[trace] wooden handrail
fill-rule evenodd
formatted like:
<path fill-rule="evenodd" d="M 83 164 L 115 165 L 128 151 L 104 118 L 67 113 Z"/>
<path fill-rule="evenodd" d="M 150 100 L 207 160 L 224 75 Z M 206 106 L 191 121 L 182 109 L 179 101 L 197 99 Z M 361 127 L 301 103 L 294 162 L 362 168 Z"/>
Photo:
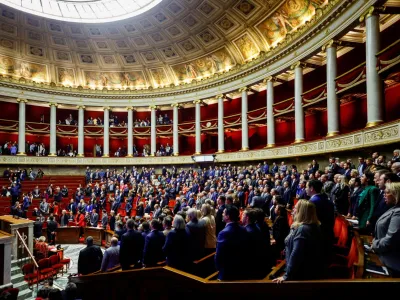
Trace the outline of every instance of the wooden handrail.
<path fill-rule="evenodd" d="M 217 271 L 213 273 L 204 279 L 206 280 L 207 281 L 208 281 L 212 278 L 218 275 L 219 273 L 219 271 Z"/>
<path fill-rule="evenodd" d="M 367 64 L 365 63 L 367 62 L 364 62 L 360 64 L 348 71 L 336 77 L 335 80 L 336 81 L 341 78 L 357 69 Z"/>
<path fill-rule="evenodd" d="M 198 264 L 214 256 L 215 256 L 216 252 L 214 252 L 198 260 L 193 261 L 194 264 Z"/>
<path fill-rule="evenodd" d="M 270 280 L 274 279 L 271 277 L 275 277 L 275 276 L 286 264 L 286 260 L 282 260 L 277 266 L 273 267 L 273 270 L 266 276 L 264 280 Z"/>
<path fill-rule="evenodd" d="M 383 53 L 392 48 L 400 42 L 400 39 L 399 39 L 393 43 L 385 48 L 379 51 L 376 55 L 377 56 L 381 55 Z"/>
<path fill-rule="evenodd" d="M 20 240 L 27 251 L 29 255 L 33 261 L 36 268 L 38 268 L 39 267 L 34 257 L 26 244 L 24 240 L 20 234 L 18 230 L 16 230 L 17 235 Z"/>

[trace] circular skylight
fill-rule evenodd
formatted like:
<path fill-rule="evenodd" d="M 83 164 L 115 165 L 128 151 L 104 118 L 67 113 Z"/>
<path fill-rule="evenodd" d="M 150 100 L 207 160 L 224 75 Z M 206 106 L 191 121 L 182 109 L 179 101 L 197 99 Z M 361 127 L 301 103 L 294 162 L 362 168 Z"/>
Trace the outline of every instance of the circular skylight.
<path fill-rule="evenodd" d="M 25 12 L 44 17 L 64 21 L 87 23 L 101 23 L 122 20 L 141 14 L 150 9 L 162 1 L 163 0 L 0 0 L 0 2 L 6 5 Z"/>

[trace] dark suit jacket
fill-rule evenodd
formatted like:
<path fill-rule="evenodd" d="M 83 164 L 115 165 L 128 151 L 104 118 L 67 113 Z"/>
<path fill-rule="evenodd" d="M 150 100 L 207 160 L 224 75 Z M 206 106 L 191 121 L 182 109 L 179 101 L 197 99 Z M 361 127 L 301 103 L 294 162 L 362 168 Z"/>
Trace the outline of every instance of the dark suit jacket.
<path fill-rule="evenodd" d="M 146 236 L 145 240 L 145 244 L 143 254 L 143 262 L 147 267 L 150 266 L 155 266 L 158 262 L 163 261 L 165 260 L 165 256 L 162 249 L 165 243 L 165 237 L 162 231 L 153 230 Z"/>
<path fill-rule="evenodd" d="M 183 270 L 188 270 L 193 259 L 192 259 L 190 243 L 190 237 L 188 233 L 184 229 L 178 230 L 174 229 L 168 233 L 165 244 L 163 250 L 166 256 L 167 265 L 171 267 Z"/>
<path fill-rule="evenodd" d="M 130 230 L 122 235 L 121 239 L 120 250 L 120 263 L 123 270 L 129 269 L 129 265 L 138 264 L 141 260 L 143 256 L 144 238 L 141 233 L 135 230 Z"/>
<path fill-rule="evenodd" d="M 96 213 L 93 214 L 93 212 L 90 218 L 90 220 L 91 226 L 96 227 L 97 227 L 99 218 L 99 215 Z"/>
<path fill-rule="evenodd" d="M 192 250 L 191 251 L 193 255 L 193 259 L 195 260 L 199 259 L 204 256 L 205 242 L 206 233 L 206 229 L 204 220 L 199 220 L 196 222 L 190 221 L 190 222 L 186 224 L 186 231 L 188 234 L 190 238 L 190 242 Z"/>
<path fill-rule="evenodd" d="M 92 273 L 97 271 L 100 270 L 101 265 L 103 257 L 103 254 L 100 248 L 101 247 L 95 246 L 97 245 L 93 245 L 85 248 L 80 251 L 78 261 L 78 273 L 84 275 Z"/>
<path fill-rule="evenodd" d="M 34 224 L 34 237 L 36 238 L 40 238 L 38 237 L 42 236 L 42 231 L 43 223 L 39 221 L 35 221 Z"/>
<path fill-rule="evenodd" d="M 250 206 L 254 208 L 263 208 L 265 203 L 265 199 L 260 196 L 254 196 L 252 200 L 252 203 L 250 203 Z"/>
<path fill-rule="evenodd" d="M 248 279 L 263 279 L 268 274 L 270 270 L 269 265 L 271 255 L 270 246 L 270 241 L 269 236 L 265 237 L 259 228 L 254 224 L 250 224 L 245 227 L 247 232 L 248 240 L 248 251 L 249 256 L 247 257 L 248 261 L 247 260 L 248 267 L 246 271 Z"/>
<path fill-rule="evenodd" d="M 285 248 L 285 242 L 284 244 L 285 239 L 289 233 L 290 230 L 287 218 L 288 217 L 278 216 L 275 220 L 272 226 L 272 235 L 276 242 L 276 246 L 280 252 L 281 251 Z"/>
<path fill-rule="evenodd" d="M 231 280 L 246 279 L 247 275 L 246 273 L 247 261 L 244 259 L 240 259 L 247 253 L 248 238 L 246 230 L 237 223 L 230 223 L 218 234 L 215 261 L 216 268 L 219 272 L 218 279 L 223 280 Z"/>
<path fill-rule="evenodd" d="M 225 222 L 223 220 L 223 212 L 225 208 L 225 204 L 218 208 L 215 219 L 216 225 L 216 234 L 218 237 L 219 232 L 223 230 L 225 226 Z"/>

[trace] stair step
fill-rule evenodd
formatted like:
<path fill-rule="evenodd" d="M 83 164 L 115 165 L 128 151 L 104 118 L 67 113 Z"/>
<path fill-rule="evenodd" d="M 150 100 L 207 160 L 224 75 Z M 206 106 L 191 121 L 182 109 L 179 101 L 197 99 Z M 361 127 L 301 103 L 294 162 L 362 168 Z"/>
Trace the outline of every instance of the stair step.
<path fill-rule="evenodd" d="M 17 273 L 19 274 L 12 275 L 11 278 L 11 282 L 14 284 L 16 284 L 20 282 L 24 281 L 24 275 L 21 273 Z"/>
<path fill-rule="evenodd" d="M 28 289 L 26 289 L 24 290 L 20 291 L 18 295 L 18 300 L 31 299 L 35 299 L 35 297 L 33 297 L 33 294 L 32 290 Z"/>
<path fill-rule="evenodd" d="M 13 288 L 18 288 L 20 291 L 21 292 L 24 290 L 29 289 L 28 287 L 28 283 L 25 281 L 21 281 L 23 282 L 20 282 L 13 284 Z"/>
<path fill-rule="evenodd" d="M 21 273 L 21 268 L 19 266 L 15 266 L 11 268 L 11 276 Z"/>
<path fill-rule="evenodd" d="M 30 259 L 31 258 L 28 257 L 24 258 L 16 260 L 12 260 L 11 262 L 11 266 L 12 268 L 16 266 L 19 266 L 17 267 L 21 266 L 30 261 Z"/>

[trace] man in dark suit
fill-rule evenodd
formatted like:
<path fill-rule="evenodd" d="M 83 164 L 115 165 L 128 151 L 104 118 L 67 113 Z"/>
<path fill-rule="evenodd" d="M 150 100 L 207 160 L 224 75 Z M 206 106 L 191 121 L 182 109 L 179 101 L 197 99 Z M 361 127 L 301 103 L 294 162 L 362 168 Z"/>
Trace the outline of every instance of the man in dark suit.
<path fill-rule="evenodd" d="M 165 261 L 165 256 L 162 249 L 165 243 L 165 236 L 162 231 L 161 232 L 162 227 L 161 223 L 157 220 L 153 219 L 150 224 L 151 228 L 151 232 L 147 235 L 145 239 L 145 243 L 143 253 L 143 263 L 145 267 L 156 266 L 158 262 Z"/>
<path fill-rule="evenodd" d="M 120 263 L 123 270 L 129 270 L 131 265 L 136 265 L 133 267 L 138 268 L 142 266 L 141 262 L 143 255 L 144 242 L 144 238 L 140 232 L 134 230 L 134 219 L 129 219 L 126 224 L 128 231 L 122 235 L 121 239 L 120 250 Z"/>
<path fill-rule="evenodd" d="M 86 240 L 87 247 L 81 250 L 79 254 L 78 263 L 78 273 L 84 275 L 86 275 L 97 271 L 100 270 L 101 264 L 103 258 L 103 254 L 99 246 L 93 245 L 93 238 L 89 235 Z"/>
<path fill-rule="evenodd" d="M 248 253 L 248 236 L 246 230 L 239 225 L 239 211 L 234 205 L 227 205 L 224 210 L 223 217 L 226 224 L 225 228 L 218 234 L 215 259 L 216 268 L 219 272 L 218 277 L 219 280 L 231 280 L 246 279 L 247 275 L 246 269 L 251 267 L 245 259 L 241 259 L 244 253 Z"/>
<path fill-rule="evenodd" d="M 226 199 L 225 195 L 219 195 L 218 199 L 217 197 L 218 210 L 217 210 L 215 219 L 216 225 L 216 234 L 218 237 L 219 232 L 223 230 L 225 226 L 225 223 L 223 219 L 223 212 L 225 208 L 225 203 Z"/>
<path fill-rule="evenodd" d="M 34 233 L 34 237 L 37 238 L 38 238 L 43 235 L 42 234 L 43 223 L 41 222 L 41 218 L 39 217 L 37 217 L 35 222 L 34 223 L 34 227 L 33 229 Z"/>
<path fill-rule="evenodd" d="M 261 197 L 259 192 L 257 188 L 254 193 L 255 195 L 252 199 L 251 203 L 249 203 L 251 208 L 263 208 L 265 204 L 265 199 Z"/>
<path fill-rule="evenodd" d="M 47 238 L 50 245 L 54 245 L 55 243 L 55 233 L 57 229 L 58 225 L 59 224 L 55 221 L 53 216 L 50 216 L 48 221 L 47 224 Z"/>
<path fill-rule="evenodd" d="M 93 209 L 90 217 L 90 226 L 95 227 L 99 226 L 98 225 L 99 215 L 97 214 L 96 209 Z"/>
<path fill-rule="evenodd" d="M 72 212 L 70 211 L 72 211 L 73 215 L 76 215 L 77 211 L 77 207 L 73 199 L 71 199 L 70 203 L 68 205 L 68 211 Z"/>
<path fill-rule="evenodd" d="M 242 223 L 246 230 L 248 237 L 248 249 L 249 253 L 247 265 L 247 279 L 263 279 L 268 273 L 271 266 L 270 263 L 270 258 L 272 255 L 269 236 L 265 237 L 258 226 L 256 225 L 257 217 L 256 209 L 246 208 L 243 214 L 242 219 Z"/>
<path fill-rule="evenodd" d="M 186 225 L 186 231 L 190 238 L 190 244 L 192 245 L 192 249 L 193 259 L 198 260 L 204 256 L 205 244 L 206 232 L 205 221 L 197 219 L 197 210 L 194 208 L 190 208 L 187 212 L 187 219 L 190 221 Z"/>
<path fill-rule="evenodd" d="M 365 170 L 367 166 L 365 162 L 363 157 L 359 157 L 359 164 L 357 168 L 360 177 L 364 174 L 364 170 Z"/>

